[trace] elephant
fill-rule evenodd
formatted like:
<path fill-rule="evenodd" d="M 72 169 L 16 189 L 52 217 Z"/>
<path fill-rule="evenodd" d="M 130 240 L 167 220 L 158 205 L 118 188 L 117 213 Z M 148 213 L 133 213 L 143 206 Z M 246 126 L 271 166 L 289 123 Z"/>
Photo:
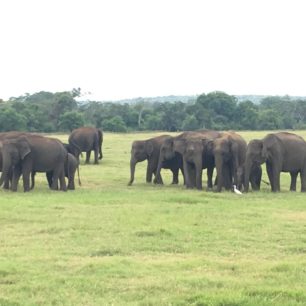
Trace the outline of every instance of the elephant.
<path fill-rule="evenodd" d="M 291 183 L 290 190 L 295 191 L 296 189 L 296 180 L 298 173 L 300 173 L 301 181 L 301 191 L 306 192 L 306 143 L 303 138 L 295 134 L 287 132 L 279 132 L 277 133 L 273 133 L 266 135 L 262 140 L 256 139 L 250 141 L 247 147 L 245 166 L 245 191 L 247 192 L 249 188 L 250 175 L 251 169 L 254 164 L 259 165 L 266 163 L 266 168 L 272 192 L 280 192 L 280 172 L 289 172 L 291 176 Z"/>
<path fill-rule="evenodd" d="M 156 137 L 145 140 L 137 140 L 132 143 L 131 155 L 130 164 L 130 180 L 128 184 L 130 186 L 133 184 L 136 164 L 145 160 L 147 160 L 146 182 L 151 184 L 153 173 L 155 176 L 154 183 L 162 184 L 162 176 L 157 177 L 156 173 L 158 165 L 159 158 L 160 152 L 160 148 L 162 144 L 166 139 L 170 137 L 169 135 L 162 135 Z M 173 182 L 177 181 L 178 173 L 179 169 L 176 164 L 171 161 L 163 163 L 162 167 L 171 170 L 173 174 Z"/>
<path fill-rule="evenodd" d="M 80 128 L 73 130 L 69 137 L 69 147 L 68 152 L 71 153 L 79 160 L 79 156 L 82 152 L 86 152 L 86 159 L 85 163 L 88 164 L 90 160 L 91 151 L 94 150 L 94 164 L 98 164 L 98 159 L 103 159 L 102 149 L 103 137 L 103 133 L 100 129 L 91 127 L 80 127 Z"/>
<path fill-rule="evenodd" d="M 81 183 L 79 173 L 79 162 L 76 158 L 75 156 L 70 153 L 68 153 L 68 158 L 66 163 L 65 161 L 65 175 L 68 179 L 68 183 L 67 188 L 69 190 L 75 190 L 75 174 L 77 170 L 78 172 L 78 176 L 79 186 L 81 186 Z M 48 183 L 49 187 L 51 188 L 53 180 L 53 171 L 48 171 L 50 172 L 46 172 L 46 176 Z M 32 172 L 32 180 L 31 189 L 33 189 L 35 185 L 35 172 Z M 65 148 L 65 143 L 64 146 Z"/>
<path fill-rule="evenodd" d="M 228 190 L 231 189 L 233 184 L 240 188 L 242 187 L 238 185 L 238 178 L 237 176 L 239 167 L 243 165 L 245 161 L 246 149 L 247 145 L 245 140 L 238 134 L 233 131 L 226 132 L 222 132 L 220 137 L 208 142 L 208 149 L 212 150 L 214 157 L 216 166 L 217 174 L 217 192 L 221 192 L 223 187 Z"/>
<path fill-rule="evenodd" d="M 60 180 L 60 190 L 65 191 L 67 190 L 64 174 L 64 165 L 69 155 L 62 144 L 59 140 L 36 135 L 27 134 L 29 135 L 23 135 L 10 139 L 5 139 L 2 143 L 3 169 L 0 181 L 0 186 L 6 181 L 9 175 L 9 171 L 13 169 L 12 185 L 11 187 L 12 191 L 17 191 L 18 182 L 22 173 L 23 176 L 23 181 L 24 191 L 26 192 L 30 190 L 30 174 L 33 172 L 46 172 L 53 171 L 52 184 L 51 189 L 56 190 L 57 188 L 57 181 Z"/>
<path fill-rule="evenodd" d="M 176 162 L 178 166 L 182 171 L 184 178 L 184 182 L 187 188 L 192 188 L 197 185 L 198 190 L 202 188 L 202 182 L 200 182 L 201 179 L 199 175 L 200 171 L 202 174 L 202 165 L 200 161 L 202 157 L 202 142 L 198 143 L 197 150 L 194 146 L 195 151 L 193 154 L 194 161 L 197 160 L 196 165 L 198 176 L 197 182 L 196 184 L 195 172 L 191 173 L 192 171 L 192 167 L 188 167 L 186 162 L 184 165 L 183 159 L 183 155 L 186 149 L 187 141 L 193 139 L 193 140 L 200 139 L 207 137 L 213 139 L 220 136 L 220 133 L 216 131 L 206 130 L 201 130 L 197 131 L 186 131 L 174 137 L 170 137 L 164 141 L 161 147 L 159 160 L 157 172 L 157 177 L 160 177 L 160 174 L 163 163 L 171 160 Z M 208 187 L 212 186 L 211 179 L 212 173 L 211 169 L 210 165 L 211 161 L 208 161 L 208 166 L 210 169 L 208 172 Z M 187 180 L 185 173 L 188 168 Z M 204 170 L 207 166 L 204 163 Z M 200 158 L 198 155 L 196 158 L 196 154 L 200 155 Z"/>

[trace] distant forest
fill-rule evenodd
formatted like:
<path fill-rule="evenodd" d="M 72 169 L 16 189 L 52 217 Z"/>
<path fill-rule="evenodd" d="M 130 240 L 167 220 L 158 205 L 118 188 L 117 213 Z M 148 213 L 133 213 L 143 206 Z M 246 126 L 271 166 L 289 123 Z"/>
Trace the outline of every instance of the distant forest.
<path fill-rule="evenodd" d="M 274 96 L 235 96 L 222 92 L 217 91 L 197 96 L 178 97 L 174 96 L 151 98 L 141 98 L 116 102 L 79 101 L 82 97 L 80 88 L 71 91 L 51 93 L 42 91 L 31 95 L 27 94 L 23 96 L 10 98 L 8 102 L 0 99 L 0 131 L 19 130 L 34 132 L 66 132 L 78 127 L 86 125 L 99 127 L 106 131 L 121 132 L 151 130 L 177 131 L 202 129 L 229 130 L 264 130 L 287 129 L 306 129 L 306 97 Z"/>

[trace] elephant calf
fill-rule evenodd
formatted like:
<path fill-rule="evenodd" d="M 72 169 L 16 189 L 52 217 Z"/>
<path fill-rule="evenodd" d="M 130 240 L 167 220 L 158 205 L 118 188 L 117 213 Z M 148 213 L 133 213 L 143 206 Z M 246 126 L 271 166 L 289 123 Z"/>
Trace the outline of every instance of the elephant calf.
<path fill-rule="evenodd" d="M 130 180 L 128 184 L 130 186 L 134 182 L 135 168 L 137 163 L 142 161 L 147 160 L 146 182 L 151 184 L 153 173 L 155 176 L 154 183 L 163 184 L 161 176 L 157 176 L 156 173 L 158 166 L 159 157 L 160 153 L 160 149 L 163 142 L 171 136 L 167 135 L 162 135 L 157 137 L 151 138 L 147 140 L 138 140 L 133 142 L 132 146 L 130 164 Z M 165 163 L 161 167 L 169 169 L 173 172 L 173 182 L 177 181 L 177 178 L 179 169 L 176 164 L 171 162 Z"/>

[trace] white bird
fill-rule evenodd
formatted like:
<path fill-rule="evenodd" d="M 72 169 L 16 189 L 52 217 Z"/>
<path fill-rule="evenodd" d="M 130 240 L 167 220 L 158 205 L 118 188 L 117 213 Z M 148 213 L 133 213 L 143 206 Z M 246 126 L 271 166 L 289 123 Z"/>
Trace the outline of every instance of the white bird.
<path fill-rule="evenodd" d="M 242 192 L 237 189 L 235 184 L 234 186 L 233 184 L 233 189 L 234 193 L 239 194 L 237 195 L 242 195 Z"/>

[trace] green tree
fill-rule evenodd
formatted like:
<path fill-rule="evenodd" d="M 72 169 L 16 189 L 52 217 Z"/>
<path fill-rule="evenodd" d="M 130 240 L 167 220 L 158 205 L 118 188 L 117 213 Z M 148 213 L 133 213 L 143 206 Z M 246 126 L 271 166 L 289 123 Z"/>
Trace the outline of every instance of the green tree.
<path fill-rule="evenodd" d="M 15 109 L 14 109 L 10 107 L 6 107 L 8 108 L 1 109 L 0 112 L 0 130 L 3 131 L 10 131 L 14 130 L 21 131 L 25 131 L 26 129 L 27 120 L 25 116 L 16 112 Z"/>
<path fill-rule="evenodd" d="M 187 115 L 185 119 L 183 121 L 181 127 L 182 130 L 187 131 L 191 131 L 199 129 L 199 124 L 195 116 L 196 115 Z"/>
<path fill-rule="evenodd" d="M 126 132 L 127 130 L 127 128 L 123 119 L 118 115 L 112 118 L 108 119 L 107 119 L 103 121 L 103 128 L 105 131 L 120 132 Z"/>
<path fill-rule="evenodd" d="M 62 131 L 71 131 L 82 126 L 84 126 L 84 115 L 76 111 L 69 111 L 71 112 L 67 112 L 62 115 L 60 115 L 59 122 L 59 129 Z"/>
<path fill-rule="evenodd" d="M 259 112 L 258 125 L 258 129 L 263 130 L 269 130 L 280 129 L 282 126 L 282 119 L 279 115 L 277 111 L 270 109 L 266 109 L 268 110 L 262 110 Z"/>
<path fill-rule="evenodd" d="M 163 125 L 163 120 L 161 115 L 159 114 L 151 114 L 147 116 L 146 116 L 144 124 L 144 128 L 147 130 L 161 130 Z"/>
<path fill-rule="evenodd" d="M 242 101 L 244 102 L 239 103 L 237 107 L 236 114 L 236 128 L 239 129 L 255 130 L 257 129 L 258 121 L 258 107 L 250 101 Z"/>

